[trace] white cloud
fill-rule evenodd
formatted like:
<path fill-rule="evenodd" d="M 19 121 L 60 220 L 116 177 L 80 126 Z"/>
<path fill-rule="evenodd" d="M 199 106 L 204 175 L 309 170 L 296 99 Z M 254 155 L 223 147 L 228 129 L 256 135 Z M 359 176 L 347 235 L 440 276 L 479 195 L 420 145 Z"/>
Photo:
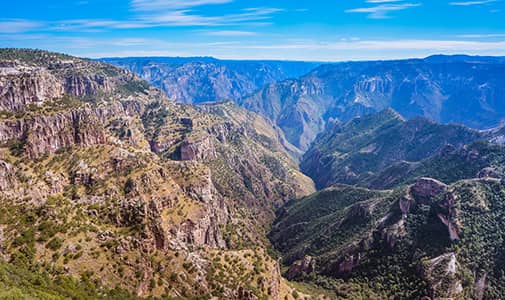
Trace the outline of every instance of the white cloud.
<path fill-rule="evenodd" d="M 191 26 L 204 27 L 233 26 L 243 25 L 256 26 L 271 24 L 268 22 L 275 14 L 282 11 L 283 9 L 264 7 L 258 8 L 246 8 L 236 13 L 218 16 L 207 16 L 198 14 L 194 14 L 188 10 L 181 10 L 167 11 L 159 13 L 145 14 L 124 21 L 97 19 L 78 19 L 47 22 L 47 29 L 56 31 L 77 32 L 98 32 L 113 29 L 133 29 L 163 27 L 193 27 Z"/>
<path fill-rule="evenodd" d="M 420 3 L 404 3 L 400 4 L 383 4 L 372 7 L 349 9 L 344 12 L 349 13 L 364 13 L 368 14 L 368 18 L 375 19 L 385 19 L 391 17 L 387 14 L 394 11 L 400 11 L 408 9 L 408 8 L 417 7 L 421 5 Z M 379 0 L 371 0 L 374 1 L 381 1 Z M 378 3 L 384 3 L 382 2 L 375 2 Z"/>
<path fill-rule="evenodd" d="M 370 3 L 385 3 L 400 2 L 404 0 L 402 0 L 368 0 L 365 2 Z"/>
<path fill-rule="evenodd" d="M 458 37 L 463 38 L 474 39 L 493 38 L 505 38 L 505 33 L 503 34 L 468 34 L 458 35 Z"/>
<path fill-rule="evenodd" d="M 254 36 L 258 34 L 256 32 L 246 31 L 226 30 L 219 30 L 217 31 L 204 31 L 203 33 L 206 35 L 212 36 L 231 37 L 251 36 Z"/>
<path fill-rule="evenodd" d="M 451 2 L 448 4 L 455 6 L 471 6 L 488 4 L 493 3 L 498 1 L 496 0 L 478 0 L 476 1 L 467 1 L 455 2 Z"/>
<path fill-rule="evenodd" d="M 140 22 L 152 27 L 165 26 L 223 26 L 236 25 L 242 23 L 248 23 L 268 20 L 272 18 L 274 14 L 282 11 L 282 9 L 265 7 L 261 8 L 250 8 L 244 9 L 237 13 L 218 16 L 206 16 L 192 13 L 188 10 L 182 10 L 170 11 L 146 15 L 141 16 Z"/>
<path fill-rule="evenodd" d="M 166 10 L 185 9 L 198 6 L 224 4 L 232 2 L 234 0 L 131 0 L 131 6 L 134 10 L 139 11 L 155 11 Z"/>
<path fill-rule="evenodd" d="M 41 22 L 19 19 L 6 19 L 4 20 L 0 20 L 0 33 L 18 33 L 31 31 L 35 29 L 41 28 L 45 24 Z"/>

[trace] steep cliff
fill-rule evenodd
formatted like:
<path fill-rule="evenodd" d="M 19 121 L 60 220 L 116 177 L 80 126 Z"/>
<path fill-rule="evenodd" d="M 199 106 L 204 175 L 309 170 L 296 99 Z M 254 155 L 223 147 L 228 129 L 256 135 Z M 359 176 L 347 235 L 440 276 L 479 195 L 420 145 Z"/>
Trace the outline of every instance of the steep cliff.
<path fill-rule="evenodd" d="M 315 283 L 345 294 L 357 285 L 366 293 L 376 292 L 380 298 L 394 297 L 415 298 L 429 297 L 433 299 L 459 298 L 466 299 L 500 299 L 505 294 L 501 284 L 503 277 L 503 256 L 500 251 L 503 243 L 503 203 L 505 189 L 497 178 L 463 180 L 448 186 L 431 178 L 422 178 L 412 185 L 400 187 L 392 191 L 375 191 L 348 186 L 337 186 L 323 190 L 311 196 L 290 204 L 281 211 L 270 236 L 274 244 L 284 255 L 284 263 L 291 267 L 289 272 L 300 265 L 299 259 L 309 256 L 316 262 L 307 272 L 296 272 L 295 279 Z"/>
<path fill-rule="evenodd" d="M 117 287 L 129 293 L 144 297 L 216 297 L 229 299 L 292 298 L 291 291 L 280 276 L 277 263 L 261 250 L 269 244 L 264 237 L 265 228 L 273 218 L 273 210 L 276 205 L 313 191 L 312 181 L 301 174 L 281 133 L 262 118 L 227 104 L 201 108 L 175 104 L 134 75 L 106 64 L 42 51 L 6 49 L 0 51 L 1 65 L 11 69 L 2 73 L 2 88 L 0 128 L 1 255 L 9 263 L 7 276 L 14 276 L 10 265 L 23 270 L 36 268 L 46 280 L 76 280 L 109 289 Z M 27 296 L 36 297 L 42 289 L 27 288 Z M 63 297 L 70 294 L 54 293 Z"/>
<path fill-rule="evenodd" d="M 285 132 L 288 140 L 297 147 L 305 150 L 320 131 L 324 129 L 327 122 L 335 119 L 345 123 L 356 116 L 384 110 L 389 107 L 394 109 L 407 118 L 422 116 L 434 121 L 445 123 L 461 123 L 474 128 L 490 128 L 499 125 L 504 117 L 505 93 L 503 89 L 505 64 L 502 59 L 494 58 L 437 56 L 420 59 L 393 61 L 379 61 L 351 62 L 323 65 L 302 77 L 269 84 L 250 96 L 242 98 L 239 102 L 245 107 L 270 118 Z"/>
<path fill-rule="evenodd" d="M 151 58 L 134 57 L 130 58 L 106 58 L 102 60 L 124 68 L 135 73 L 152 84 L 164 90 L 170 98 L 183 103 L 199 103 L 211 101 L 237 100 L 254 92 L 266 84 L 289 78 L 295 78 L 307 73 L 319 65 L 318 63 L 306 62 L 272 61 L 245 61 L 221 60 L 209 57 L 201 57 L 179 58 L 163 57 Z"/>

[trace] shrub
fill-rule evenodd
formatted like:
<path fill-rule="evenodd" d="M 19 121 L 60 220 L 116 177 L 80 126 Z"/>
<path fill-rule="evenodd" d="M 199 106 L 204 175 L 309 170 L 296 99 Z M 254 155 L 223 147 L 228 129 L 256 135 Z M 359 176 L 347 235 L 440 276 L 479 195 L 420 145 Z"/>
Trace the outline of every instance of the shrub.
<path fill-rule="evenodd" d="M 52 239 L 46 244 L 46 248 L 50 249 L 54 251 L 60 249 L 63 244 L 63 240 L 57 237 L 56 237 Z"/>

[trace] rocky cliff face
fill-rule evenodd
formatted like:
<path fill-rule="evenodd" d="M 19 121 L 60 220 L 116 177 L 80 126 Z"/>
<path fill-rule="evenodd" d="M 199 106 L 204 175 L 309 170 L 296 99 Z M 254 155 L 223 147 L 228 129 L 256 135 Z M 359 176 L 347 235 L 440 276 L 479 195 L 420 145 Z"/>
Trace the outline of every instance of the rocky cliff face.
<path fill-rule="evenodd" d="M 303 62 L 257 61 L 230 61 L 211 58 L 146 58 L 102 59 L 105 61 L 132 71 L 159 88 L 163 89 L 170 98 L 183 103 L 199 103 L 211 101 L 236 100 L 252 93 L 266 84 L 288 78 L 294 78 L 305 74 L 317 66 L 317 63 Z"/>
<path fill-rule="evenodd" d="M 297 170 L 296 161 L 290 155 L 292 147 L 284 139 L 282 133 L 274 128 L 268 121 L 237 106 L 231 102 L 211 104 L 198 107 L 194 110 L 187 108 L 184 114 L 174 119 L 164 107 L 158 107 L 144 117 L 157 121 L 146 124 L 152 133 L 149 138 L 152 149 L 160 155 L 187 161 L 198 161 L 210 169 L 212 182 L 219 193 L 223 195 L 234 211 L 246 207 L 255 214 L 254 219 L 241 218 L 233 221 L 233 229 L 226 232 L 228 241 L 233 244 L 263 239 L 264 234 L 262 230 L 250 230 L 251 224 L 266 225 L 272 220 L 274 207 L 278 206 L 289 200 L 315 191 L 310 179 Z"/>
<path fill-rule="evenodd" d="M 13 62 L 0 67 L 0 84 L 1 88 L 0 95 L 1 109 L 6 110 L 15 111 L 23 109 L 31 105 L 41 105 L 45 101 L 54 99 L 63 96 L 64 90 L 62 83 L 49 72 L 42 68 L 38 68 L 20 65 Z"/>
<path fill-rule="evenodd" d="M 6 48 L 0 56 L 3 60 L 0 65 L 0 109 L 7 111 L 18 111 L 30 109 L 31 106 L 41 106 L 48 102 L 54 101 L 61 98 L 65 95 L 83 98 L 92 97 L 98 100 L 103 94 L 121 93 L 121 88 L 130 87 L 137 84 L 144 84 L 133 75 L 119 68 L 104 64 L 97 63 L 75 57 L 46 53 L 44 59 L 36 58 L 41 55 L 34 51 L 27 50 L 28 58 L 20 60 Z"/>
<path fill-rule="evenodd" d="M 401 186 L 391 191 L 379 192 L 347 186 L 336 186 L 322 191 L 285 207 L 275 223 L 270 237 L 275 246 L 284 253 L 284 263 L 291 267 L 286 274 L 293 274 L 303 266 L 299 260 L 306 255 L 315 257 L 317 263 L 314 269 L 325 278 L 339 278 L 338 285 L 343 289 L 350 288 L 345 284 L 362 284 L 373 287 L 374 291 L 384 296 L 401 294 L 406 297 L 455 298 L 472 298 L 501 297 L 503 291 L 499 285 L 501 275 L 495 272 L 502 269 L 502 259 L 492 247 L 503 244 L 501 240 L 493 240 L 496 235 L 502 235 L 499 227 L 504 225 L 499 221 L 502 211 L 500 202 L 504 190 L 499 178 L 488 177 L 483 179 L 462 180 L 450 185 L 431 178 L 420 178 L 411 186 Z M 322 284 L 324 280 L 313 275 L 297 278 Z M 392 285 L 399 287 L 393 291 L 387 287 Z"/>
<path fill-rule="evenodd" d="M 9 74 L 4 75 L 1 88 L 5 91 L 0 101 L 5 110 L 0 117 L 0 186 L 2 203 L 0 222 L 2 236 L 0 250 L 7 261 L 21 268 L 28 268 L 36 262 L 57 268 L 45 269 L 52 276 L 90 277 L 106 287 L 120 287 L 139 296 L 189 297 L 207 295 L 230 299 L 290 298 L 291 289 L 286 287 L 279 273 L 277 263 L 257 249 L 266 245 L 263 229 L 273 217 L 274 200 L 281 202 L 314 191 L 311 181 L 297 170 L 295 160 L 285 146 L 280 143 L 282 135 L 263 119 L 236 107 L 220 106 L 198 109 L 183 105 L 176 105 L 129 73 L 108 65 L 41 51 L 1 50 L 2 65 L 10 64 Z M 242 257 L 234 262 L 225 259 L 229 269 L 237 268 L 237 279 L 225 280 L 220 273 L 224 271 L 216 258 L 230 256 Z M 246 269 L 252 283 L 240 285 L 237 281 Z M 230 181 L 237 189 L 227 188 Z M 216 111 L 227 112 L 227 118 Z M 249 254 L 240 253 L 239 247 Z"/>
<path fill-rule="evenodd" d="M 505 67 L 504 60 L 468 57 L 462 57 L 456 60 L 451 57 L 440 56 L 417 60 L 341 63 L 321 66 L 301 78 L 294 80 L 290 79 L 267 85 L 252 95 L 241 99 L 240 103 L 245 107 L 269 117 L 285 131 L 289 141 L 296 146 L 305 150 L 318 133 L 324 129 L 327 122 L 333 119 L 345 122 L 357 116 L 379 111 L 391 107 L 406 117 L 422 116 L 435 121 L 445 123 L 461 123 L 474 128 L 489 128 L 497 126 L 505 116 L 503 110 L 505 104 L 502 73 Z"/>

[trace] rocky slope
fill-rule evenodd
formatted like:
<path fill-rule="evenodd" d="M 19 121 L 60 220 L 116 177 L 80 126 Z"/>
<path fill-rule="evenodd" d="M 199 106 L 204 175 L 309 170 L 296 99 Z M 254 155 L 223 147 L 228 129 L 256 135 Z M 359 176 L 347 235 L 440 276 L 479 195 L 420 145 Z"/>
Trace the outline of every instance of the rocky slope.
<path fill-rule="evenodd" d="M 343 298 L 351 298 L 359 294 L 369 298 L 419 299 L 426 297 L 433 299 L 502 299 L 505 294 L 502 285 L 504 264 L 501 249 L 503 242 L 503 221 L 505 189 L 499 178 L 488 178 L 464 180 L 448 185 L 431 178 L 420 178 L 413 184 L 386 191 L 376 191 L 348 186 L 336 186 L 321 191 L 298 202 L 293 202 L 282 210 L 271 234 L 271 239 L 284 256 L 284 263 L 290 267 L 286 274 L 291 278 L 315 283 L 330 289 Z"/>
<path fill-rule="evenodd" d="M 365 179 L 361 184 L 368 187 L 379 189 L 389 188 L 403 184 L 414 182 L 418 177 L 429 176 L 447 183 L 453 183 L 459 180 L 465 179 L 493 177 L 500 178 L 504 176 L 505 151 L 504 147 L 484 140 L 480 140 L 456 149 L 453 145 L 447 145 L 436 154 L 428 158 L 418 162 L 411 162 L 403 161 L 396 163 Z"/>
<path fill-rule="evenodd" d="M 330 186 L 298 201 L 291 201 L 280 209 L 269 237 L 274 245 L 282 254 L 286 277 L 304 282 L 310 282 L 334 291 L 338 298 L 351 298 L 361 295 L 366 298 L 431 299 L 501 299 L 505 296 L 502 286 L 504 264 L 501 249 L 503 240 L 505 185 L 503 165 L 505 158 L 505 148 L 501 142 L 503 130 L 477 131 L 458 125 L 442 125 L 420 118 L 406 120 L 393 110 L 389 109 L 378 113 L 356 118 L 346 123 L 335 123 L 319 136 L 304 157 L 303 167 L 312 167 L 314 179 L 323 179 L 317 184 Z"/>
<path fill-rule="evenodd" d="M 245 107 L 271 119 L 284 131 L 289 142 L 305 151 L 318 133 L 322 131 L 328 121 L 334 119 L 345 122 L 356 116 L 379 111 L 391 107 L 407 118 L 415 116 L 423 116 L 437 122 L 447 123 L 454 122 L 481 129 L 497 126 L 505 116 L 505 96 L 504 83 L 505 65 L 503 59 L 499 58 L 456 56 L 437 56 L 424 59 L 388 61 L 354 62 L 322 65 L 303 77 L 268 84 L 252 95 L 238 101 Z"/>
<path fill-rule="evenodd" d="M 484 133 L 459 125 L 441 125 L 420 117 L 406 120 L 390 108 L 381 112 L 356 118 L 346 123 L 338 123 L 330 124 L 325 131 L 318 136 L 309 149 L 304 155 L 301 164 L 302 170 L 314 179 L 318 187 L 326 187 L 335 183 L 356 184 L 365 186 L 375 178 L 379 178 L 377 174 L 397 163 L 406 164 L 412 164 L 423 160 L 436 154 L 449 145 L 458 148 L 475 140 L 484 137 Z"/>
<path fill-rule="evenodd" d="M 262 250 L 269 245 L 264 236 L 275 207 L 292 198 L 314 192 L 313 182 L 298 171 L 291 147 L 277 129 L 264 119 L 228 103 L 197 107 L 175 104 L 131 73 L 106 64 L 42 51 L 3 48 L 0 52 L 0 83 L 2 112 L 0 118 L 0 217 L 0 253 L 3 273 L 9 279 L 0 283 L 9 297 L 68 297 L 73 290 L 79 296 L 94 297 L 93 288 L 120 289 L 131 295 L 163 297 L 214 297 L 231 299 L 292 298 L 292 290 L 281 278 L 277 263 Z M 37 273 L 19 283 L 28 269 Z M 47 281 L 55 282 L 58 292 L 51 288 Z M 39 286 L 33 289 L 32 280 L 39 282 Z M 115 290 L 110 295 L 124 292 Z"/>
<path fill-rule="evenodd" d="M 224 100 L 237 100 L 254 92 L 266 84 L 289 78 L 295 78 L 307 73 L 316 67 L 319 63 L 301 62 L 263 61 L 242 61 L 220 60 L 208 57 L 178 58 L 163 57 L 155 58 L 140 58 L 105 58 L 103 61 L 128 69 L 154 85 L 163 89 L 170 98 L 183 103 L 197 103 Z"/>

